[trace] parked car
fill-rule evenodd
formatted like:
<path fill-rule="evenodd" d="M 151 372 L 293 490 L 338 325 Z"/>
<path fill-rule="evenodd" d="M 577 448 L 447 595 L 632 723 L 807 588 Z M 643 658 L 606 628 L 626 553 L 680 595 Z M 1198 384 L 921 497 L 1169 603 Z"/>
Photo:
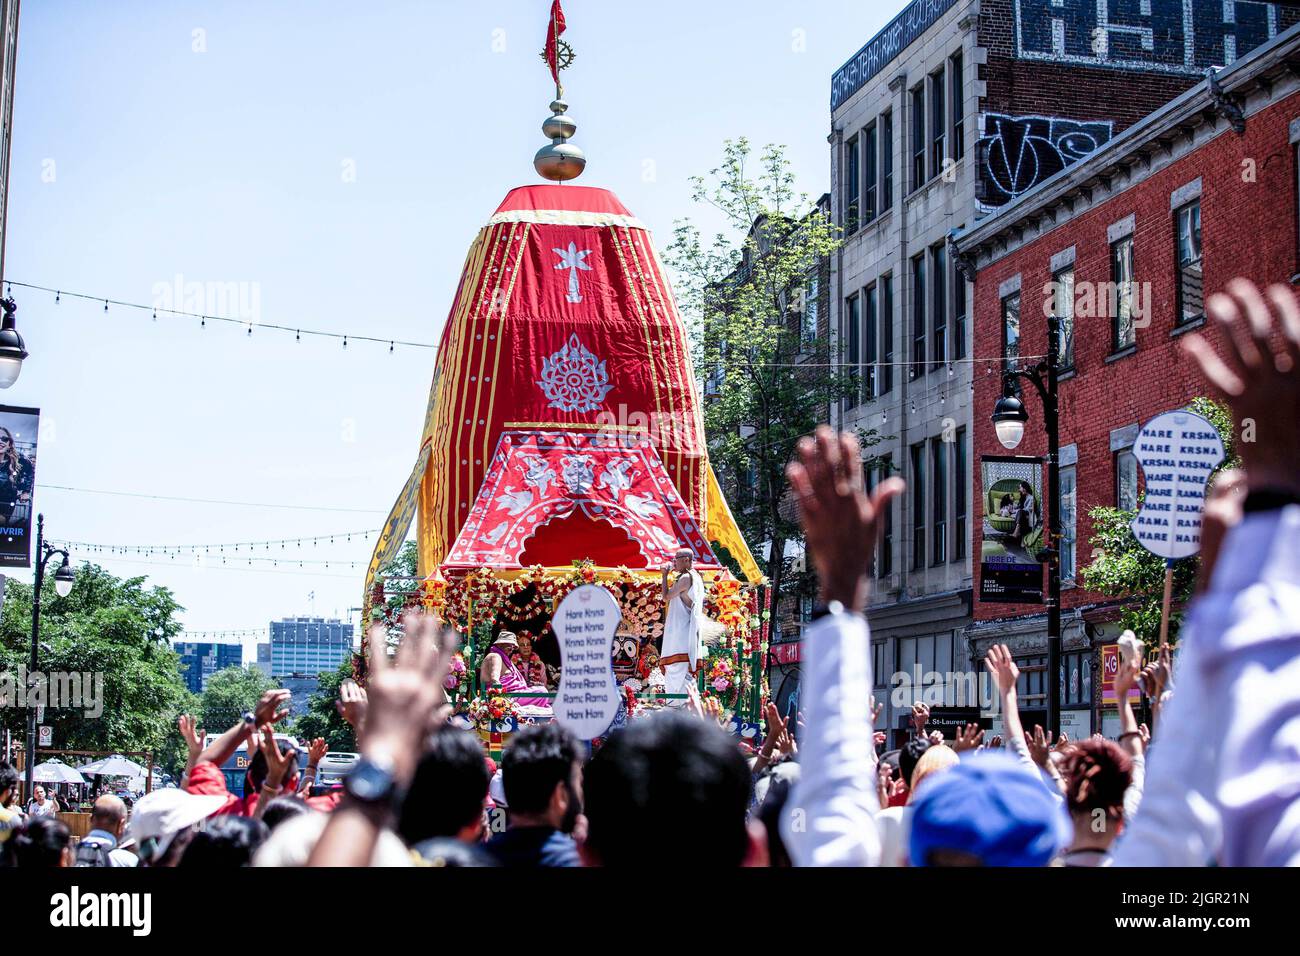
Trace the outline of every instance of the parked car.
<path fill-rule="evenodd" d="M 359 759 L 359 754 L 348 752 L 327 752 L 317 768 L 317 786 L 330 786 L 338 784 L 347 773 L 351 771 Z"/>

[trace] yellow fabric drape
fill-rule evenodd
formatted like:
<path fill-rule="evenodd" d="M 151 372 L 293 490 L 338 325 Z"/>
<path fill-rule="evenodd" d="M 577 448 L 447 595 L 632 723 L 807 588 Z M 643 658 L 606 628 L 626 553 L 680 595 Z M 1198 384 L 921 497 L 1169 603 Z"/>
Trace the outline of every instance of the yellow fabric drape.
<path fill-rule="evenodd" d="M 709 540 L 722 546 L 735 558 L 748 581 L 753 584 L 762 583 L 764 576 L 742 536 L 719 485 L 711 463 L 708 467 L 706 534 Z"/>

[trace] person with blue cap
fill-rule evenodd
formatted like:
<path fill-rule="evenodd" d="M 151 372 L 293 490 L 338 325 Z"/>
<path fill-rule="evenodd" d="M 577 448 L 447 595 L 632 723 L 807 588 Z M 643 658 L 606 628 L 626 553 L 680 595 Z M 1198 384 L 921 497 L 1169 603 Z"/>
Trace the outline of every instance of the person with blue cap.
<path fill-rule="evenodd" d="M 911 866 L 1045 866 L 1069 843 L 1072 832 L 1071 822 L 1058 797 L 1050 791 L 1040 776 L 1027 773 L 1017 758 L 999 753 L 978 753 L 931 780 L 912 804 L 909 852 Z"/>

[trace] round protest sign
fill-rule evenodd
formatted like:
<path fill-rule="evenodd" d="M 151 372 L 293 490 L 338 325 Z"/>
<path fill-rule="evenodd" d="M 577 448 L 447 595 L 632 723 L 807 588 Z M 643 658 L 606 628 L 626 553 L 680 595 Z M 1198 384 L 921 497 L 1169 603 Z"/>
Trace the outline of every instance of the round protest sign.
<path fill-rule="evenodd" d="M 620 699 L 612 666 L 612 645 L 621 617 L 621 611 L 617 601 L 607 589 L 597 584 L 586 584 L 575 588 L 558 605 L 552 619 L 552 626 L 559 643 L 562 660 L 561 676 L 554 704 L 554 718 L 583 740 L 590 740 L 603 734 L 616 716 Z"/>
<path fill-rule="evenodd" d="M 1202 513 L 1208 477 L 1225 457 L 1223 444 L 1215 427 L 1202 416 L 1180 409 L 1158 415 L 1142 427 L 1134 443 L 1133 453 L 1145 477 L 1145 498 L 1130 526 L 1139 543 L 1154 554 L 1167 559 L 1184 558 L 1199 552 Z"/>

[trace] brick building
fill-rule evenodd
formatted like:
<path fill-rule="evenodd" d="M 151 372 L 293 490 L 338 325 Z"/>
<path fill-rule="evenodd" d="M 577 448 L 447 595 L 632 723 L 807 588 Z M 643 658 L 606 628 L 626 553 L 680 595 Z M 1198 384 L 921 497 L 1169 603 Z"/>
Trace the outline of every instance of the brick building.
<path fill-rule="evenodd" d="M 1141 423 L 1209 392 L 1196 367 L 1179 353 L 1181 336 L 1204 325 L 1202 300 L 1238 274 L 1262 284 L 1297 279 L 1300 117 L 1300 26 L 1286 31 L 1115 136 L 1106 145 L 968 229 L 956 239 L 957 254 L 976 272 L 974 353 L 981 356 L 1041 356 L 1046 354 L 1047 316 L 1054 309 L 1061 322 L 1062 376 L 1060 387 L 1063 722 L 1073 737 L 1097 730 L 1114 737 L 1116 718 L 1100 706 L 1099 647 L 1115 640 L 1115 604 L 1082 588 L 1077 571 L 1092 561 L 1090 509 L 1100 506 L 1134 507 L 1141 479 L 1130 449 Z M 994 641 L 1007 642 L 1022 664 L 1046 662 L 1046 616 L 1042 607 L 981 602 L 978 557 L 974 568 L 974 622 L 967 632 L 976 658 Z M 1000 361 L 975 370 L 973 394 L 972 552 L 978 556 L 985 508 L 978 470 L 980 455 L 1006 455 L 988 419 L 1001 392 Z M 1016 455 L 1045 455 L 1041 402 L 1029 393 L 1024 398 L 1031 419 Z M 1022 676 L 1027 694 L 1043 695 L 1045 673 Z M 1040 720 L 1045 696 L 1030 699 L 1030 720 Z"/>
<path fill-rule="evenodd" d="M 1194 0 L 914 0 L 833 75 L 831 95 L 831 190 L 833 215 L 846 240 L 831 262 L 830 324 L 840 360 L 861 369 L 862 394 L 832 411 L 840 428 L 876 430 L 884 439 L 867 452 L 880 462 L 871 482 L 885 473 L 902 474 L 911 489 L 889 516 L 871 604 L 876 696 L 886 709 L 881 721 L 900 735 L 908 710 L 890 703 L 890 674 L 970 670 L 966 633 L 972 621 L 971 519 L 967 490 L 972 478 L 972 377 L 984 374 L 974 360 L 987 354 L 971 336 L 969 278 L 957 270 L 947 238 L 1021 197 L 1198 82 L 1207 66 L 1231 63 L 1300 19 L 1299 12 L 1275 4 Z M 946 688 L 943 715 L 952 725 L 975 715 Z"/>

